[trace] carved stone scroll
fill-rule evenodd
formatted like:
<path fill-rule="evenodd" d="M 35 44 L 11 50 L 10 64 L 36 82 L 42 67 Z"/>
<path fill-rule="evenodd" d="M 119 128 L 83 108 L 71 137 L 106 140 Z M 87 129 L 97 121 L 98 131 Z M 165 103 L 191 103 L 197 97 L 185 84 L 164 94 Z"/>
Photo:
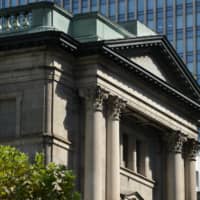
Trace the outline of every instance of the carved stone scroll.
<path fill-rule="evenodd" d="M 95 87 L 93 87 L 85 88 L 80 90 L 80 96 L 84 97 L 86 101 L 86 105 L 88 105 L 87 109 L 92 109 L 91 104 L 93 105 L 93 109 L 96 111 L 102 111 L 103 109 L 103 101 L 108 98 L 108 92 L 103 89 L 99 86 Z"/>
<path fill-rule="evenodd" d="M 178 153 L 182 153 L 183 149 L 183 144 L 186 142 L 187 138 L 186 136 L 179 131 L 177 131 L 166 135 L 165 139 L 167 143 L 167 147 L 169 152 Z"/>
<path fill-rule="evenodd" d="M 126 107 L 126 101 L 123 100 L 116 96 L 111 96 L 113 97 L 110 97 L 108 105 L 108 109 L 109 115 L 111 115 L 114 121 L 115 120 L 119 120 L 120 116 L 121 110 Z"/>
<path fill-rule="evenodd" d="M 188 139 L 187 143 L 186 144 L 186 155 L 189 159 L 194 160 L 196 159 L 196 156 L 200 147 L 200 146 L 199 142 L 194 139 Z"/>

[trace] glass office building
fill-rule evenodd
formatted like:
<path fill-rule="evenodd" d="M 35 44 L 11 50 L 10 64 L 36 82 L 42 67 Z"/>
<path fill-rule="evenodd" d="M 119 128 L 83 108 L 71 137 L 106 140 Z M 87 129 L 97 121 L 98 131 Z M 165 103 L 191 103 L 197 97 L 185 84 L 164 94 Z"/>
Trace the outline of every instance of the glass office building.
<path fill-rule="evenodd" d="M 75 14 L 88 12 L 95 11 L 99 11 L 104 15 L 117 22 L 129 21 L 134 19 L 138 19 L 149 27 L 154 30 L 160 34 L 166 34 L 168 38 L 176 49 L 179 54 L 186 63 L 189 69 L 194 75 L 200 84 L 200 0 L 45 0 L 47 1 L 55 2 L 56 3 L 67 10 Z M 18 5 L 22 5 L 35 2 L 44 1 L 44 0 L 0 0 L 0 6 L 4 8 L 5 7 L 10 7 Z"/>

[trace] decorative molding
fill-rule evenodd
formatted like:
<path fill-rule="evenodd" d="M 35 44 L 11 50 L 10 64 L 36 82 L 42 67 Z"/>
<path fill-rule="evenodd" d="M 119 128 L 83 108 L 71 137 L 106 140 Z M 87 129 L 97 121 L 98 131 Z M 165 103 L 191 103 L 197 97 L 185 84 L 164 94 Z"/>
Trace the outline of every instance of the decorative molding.
<path fill-rule="evenodd" d="M 87 109 L 91 109 L 91 103 L 93 106 L 94 111 L 103 111 L 103 104 L 104 100 L 108 98 L 109 93 L 103 89 L 99 86 L 95 87 L 92 87 L 80 89 L 79 93 L 81 97 L 84 97 L 86 101 L 86 103 Z"/>
<path fill-rule="evenodd" d="M 167 143 L 167 147 L 169 152 L 176 153 L 182 153 L 183 150 L 183 146 L 186 141 L 187 141 L 187 137 L 179 131 L 178 131 L 168 134 L 165 135 L 165 140 Z"/>
<path fill-rule="evenodd" d="M 123 100 L 116 96 L 110 96 L 108 103 L 108 108 L 109 112 L 108 110 L 110 116 L 111 116 L 113 120 L 119 120 L 121 111 L 123 109 L 126 107 L 126 101 Z"/>
<path fill-rule="evenodd" d="M 187 143 L 186 144 L 186 157 L 191 160 L 195 160 L 194 161 L 196 160 L 196 156 L 199 150 L 200 146 L 199 142 L 194 139 L 188 139 Z"/>

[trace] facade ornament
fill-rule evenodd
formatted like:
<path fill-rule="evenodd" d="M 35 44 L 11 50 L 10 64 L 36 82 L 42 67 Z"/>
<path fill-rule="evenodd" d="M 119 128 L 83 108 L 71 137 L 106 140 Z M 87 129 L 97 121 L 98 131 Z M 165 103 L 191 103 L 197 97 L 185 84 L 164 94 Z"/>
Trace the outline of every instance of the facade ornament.
<path fill-rule="evenodd" d="M 194 139 L 188 139 L 187 143 L 186 144 L 186 154 L 187 158 L 189 158 L 191 160 L 196 160 L 196 156 L 200 147 L 200 146 L 199 142 Z"/>
<path fill-rule="evenodd" d="M 104 100 L 108 98 L 109 93 L 105 90 L 103 89 L 99 86 L 95 87 L 93 87 L 85 88 L 80 90 L 80 96 L 84 97 L 86 102 L 87 108 L 87 109 L 91 109 L 92 108 L 96 111 L 102 111 L 103 109 L 103 104 Z M 91 108 L 91 104 L 93 105 Z"/>
<path fill-rule="evenodd" d="M 116 96 L 111 96 L 109 100 L 108 106 L 109 114 L 112 116 L 113 120 L 119 120 L 120 116 L 121 110 L 126 107 L 126 101 L 125 101 L 120 98 Z"/>
<path fill-rule="evenodd" d="M 167 142 L 167 147 L 169 152 L 178 153 L 182 153 L 184 143 L 187 141 L 187 137 L 179 131 L 177 131 L 166 135 L 165 138 L 165 139 Z"/>

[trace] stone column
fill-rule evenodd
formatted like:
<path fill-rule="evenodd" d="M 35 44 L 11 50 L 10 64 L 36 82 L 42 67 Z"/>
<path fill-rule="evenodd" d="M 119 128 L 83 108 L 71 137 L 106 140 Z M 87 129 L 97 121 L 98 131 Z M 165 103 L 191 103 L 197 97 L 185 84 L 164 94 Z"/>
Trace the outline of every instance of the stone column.
<path fill-rule="evenodd" d="M 187 143 L 186 144 L 185 164 L 186 183 L 185 187 L 186 193 L 186 200 L 197 200 L 197 194 L 195 190 L 196 190 L 196 169 L 195 165 L 196 157 L 198 150 L 198 143 L 197 141 L 193 139 L 189 139 Z"/>
<path fill-rule="evenodd" d="M 105 200 L 105 175 L 106 177 L 105 170 L 106 166 L 105 162 L 106 158 L 105 152 L 106 146 L 105 137 L 106 139 L 106 129 L 105 120 L 103 116 L 103 103 L 104 99 L 108 97 L 108 93 L 103 90 L 99 87 L 95 88 L 92 88 L 80 91 L 85 98 L 85 115 L 86 113 L 85 120 L 86 120 L 85 125 L 85 141 L 84 174 L 84 200 Z"/>
<path fill-rule="evenodd" d="M 167 200 L 184 200 L 185 198 L 185 186 L 184 165 L 184 161 L 182 157 L 182 153 L 183 145 L 186 140 L 185 136 L 179 132 L 175 132 L 172 134 L 168 134 L 167 137 L 168 157 L 167 155 Z"/>
<path fill-rule="evenodd" d="M 119 124 L 119 120 L 120 112 L 123 107 L 125 107 L 125 102 L 122 100 L 116 97 L 111 97 L 108 106 L 107 132 L 107 173 L 106 200 L 120 200 L 120 143 L 119 139 L 120 137 Z"/>

